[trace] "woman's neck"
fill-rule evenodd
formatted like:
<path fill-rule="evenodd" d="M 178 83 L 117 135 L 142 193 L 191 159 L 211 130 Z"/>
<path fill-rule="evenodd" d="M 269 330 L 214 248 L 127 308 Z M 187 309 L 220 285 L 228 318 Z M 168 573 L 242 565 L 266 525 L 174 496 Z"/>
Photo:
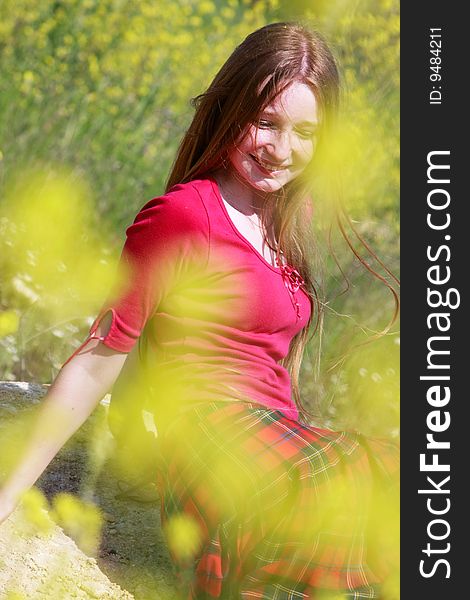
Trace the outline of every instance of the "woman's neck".
<path fill-rule="evenodd" d="M 222 198 L 234 208 L 244 215 L 248 217 L 255 215 L 259 216 L 265 207 L 266 193 L 259 192 L 246 183 L 242 179 L 237 173 L 232 170 L 224 169 L 219 169 L 212 174 L 218 185 Z"/>
<path fill-rule="evenodd" d="M 220 169 L 211 174 L 218 186 L 220 195 L 224 203 L 229 206 L 228 211 L 230 207 L 236 211 L 235 215 L 231 215 L 232 220 L 235 218 L 237 228 L 242 229 L 242 234 L 246 236 L 247 232 L 244 228 L 248 226 L 251 230 L 255 232 L 255 236 L 261 236 L 264 245 L 268 240 L 272 247 L 277 248 L 278 244 L 274 231 L 273 222 L 268 226 L 270 230 L 266 230 L 266 224 L 263 220 L 263 211 L 269 210 L 269 203 L 266 202 L 266 194 L 262 192 L 258 192 L 246 183 L 236 174 L 232 176 L 228 170 Z M 273 255 L 269 260 L 274 261 Z M 263 254 L 262 248 L 259 253 Z M 239 217 L 237 222 L 237 212 Z"/>

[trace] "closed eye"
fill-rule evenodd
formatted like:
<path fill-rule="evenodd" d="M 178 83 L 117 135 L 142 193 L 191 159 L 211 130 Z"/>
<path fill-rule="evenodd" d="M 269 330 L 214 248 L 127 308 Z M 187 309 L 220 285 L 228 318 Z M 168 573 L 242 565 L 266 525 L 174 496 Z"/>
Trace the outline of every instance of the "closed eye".
<path fill-rule="evenodd" d="M 264 119 L 258 121 L 258 125 L 260 128 L 265 129 L 274 128 L 275 126 L 275 125 L 272 121 L 264 120 Z"/>
<path fill-rule="evenodd" d="M 313 139 L 316 135 L 316 131 L 306 130 L 297 130 L 298 135 L 302 138 L 305 139 Z"/>

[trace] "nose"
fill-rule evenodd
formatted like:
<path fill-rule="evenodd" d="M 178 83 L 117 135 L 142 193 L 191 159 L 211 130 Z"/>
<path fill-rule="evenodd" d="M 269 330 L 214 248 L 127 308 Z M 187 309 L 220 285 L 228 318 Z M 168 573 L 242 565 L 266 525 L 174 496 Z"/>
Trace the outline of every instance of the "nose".
<path fill-rule="evenodd" d="M 268 145 L 269 154 L 273 161 L 280 164 L 291 162 L 292 148 L 292 144 L 289 132 L 285 130 L 283 131 L 277 131 Z"/>

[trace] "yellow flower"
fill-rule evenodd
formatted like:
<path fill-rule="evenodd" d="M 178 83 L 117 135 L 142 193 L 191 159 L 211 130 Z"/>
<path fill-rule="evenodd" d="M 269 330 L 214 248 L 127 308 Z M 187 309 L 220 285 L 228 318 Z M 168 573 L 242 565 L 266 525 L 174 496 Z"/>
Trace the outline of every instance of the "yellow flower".
<path fill-rule="evenodd" d="M 95 554 L 97 550 L 102 526 L 102 518 L 99 509 L 93 504 L 84 501 L 70 494 L 64 493 L 60 493 L 55 496 L 53 500 L 53 509 L 51 515 L 58 523 L 75 541 L 80 548 L 85 552 L 91 554 Z"/>
<path fill-rule="evenodd" d="M 46 533 L 52 528 L 52 523 L 48 516 L 46 509 L 48 505 L 45 497 L 41 491 L 37 488 L 31 488 L 21 497 L 21 504 L 26 520 L 29 523 L 42 532 Z"/>
<path fill-rule="evenodd" d="M 202 537 L 200 528 L 196 521 L 187 515 L 182 514 L 173 516 L 169 519 L 165 526 L 165 530 L 170 550 L 174 555 L 181 559 L 190 558 L 196 554 L 200 546 Z"/>
<path fill-rule="evenodd" d="M 0 338 L 5 337 L 17 331 L 19 323 L 19 317 L 17 313 L 12 310 L 0 312 Z"/>
<path fill-rule="evenodd" d="M 205 0 L 201 2 L 200 3 L 198 7 L 198 11 L 201 15 L 210 14 L 214 12 L 215 12 L 216 8 L 213 2 L 212 2 Z"/>

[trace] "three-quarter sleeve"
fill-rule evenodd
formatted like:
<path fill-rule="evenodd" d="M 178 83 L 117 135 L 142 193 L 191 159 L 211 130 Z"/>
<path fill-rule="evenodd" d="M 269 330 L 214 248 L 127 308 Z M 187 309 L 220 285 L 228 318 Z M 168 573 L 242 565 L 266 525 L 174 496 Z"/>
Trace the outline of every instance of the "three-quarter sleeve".
<path fill-rule="evenodd" d="M 104 304 L 90 331 L 90 336 L 94 336 L 99 323 L 105 314 L 110 312 L 112 316 L 111 326 L 107 334 L 99 338 L 105 345 L 115 350 L 126 353 L 130 351 L 139 337 L 147 321 L 157 310 L 160 304 L 178 282 L 178 277 L 184 270 L 185 262 L 207 260 L 209 249 L 209 222 L 204 204 L 197 190 L 189 184 L 175 185 L 167 194 L 149 201 L 137 215 L 133 223 L 126 231 L 126 241 L 122 251 L 118 269 L 118 283 Z"/>

